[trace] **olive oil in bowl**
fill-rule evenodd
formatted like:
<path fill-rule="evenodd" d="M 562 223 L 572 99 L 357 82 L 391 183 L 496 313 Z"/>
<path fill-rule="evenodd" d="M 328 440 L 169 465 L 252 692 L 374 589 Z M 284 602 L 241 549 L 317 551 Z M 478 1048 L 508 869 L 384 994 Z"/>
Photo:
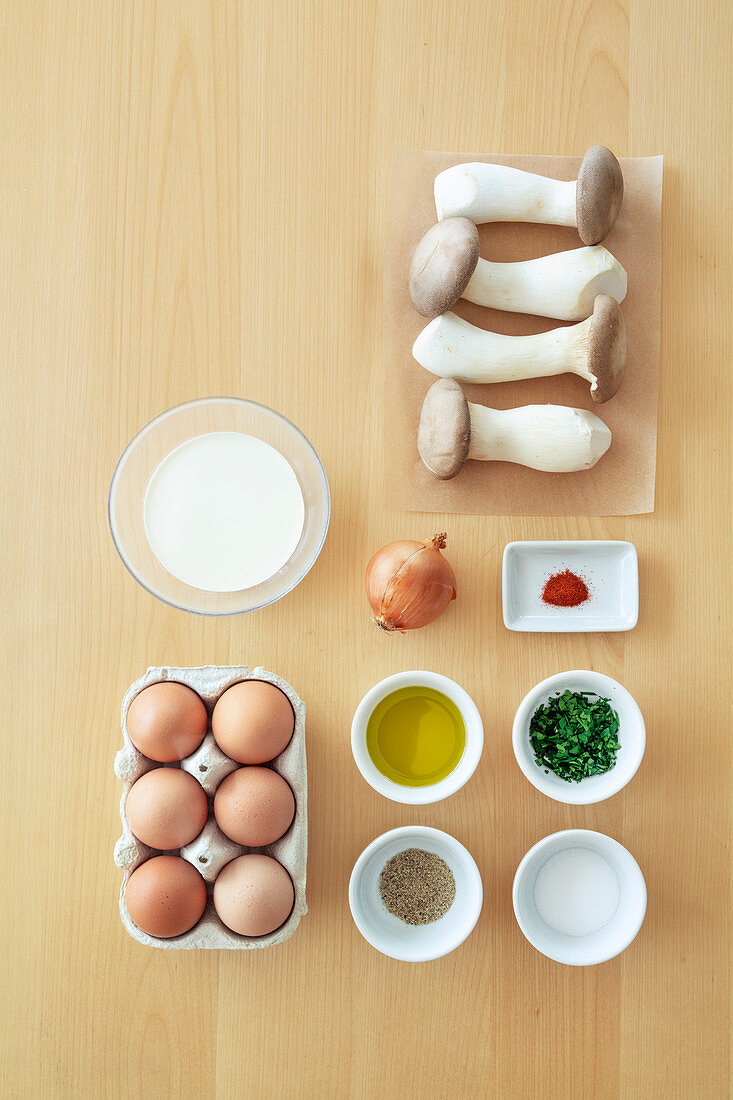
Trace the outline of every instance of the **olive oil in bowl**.
<path fill-rule="evenodd" d="M 416 685 L 399 689 L 387 695 L 376 705 L 367 722 L 366 747 L 373 764 L 385 777 L 402 786 L 423 787 L 437 783 L 446 778 L 458 765 L 466 745 L 466 730 L 463 717 L 458 707 L 448 696 L 431 687 Z"/>

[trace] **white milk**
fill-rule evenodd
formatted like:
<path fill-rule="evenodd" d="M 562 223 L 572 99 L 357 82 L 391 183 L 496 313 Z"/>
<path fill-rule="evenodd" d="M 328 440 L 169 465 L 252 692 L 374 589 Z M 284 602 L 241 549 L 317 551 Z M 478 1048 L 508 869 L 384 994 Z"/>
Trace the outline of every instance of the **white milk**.
<path fill-rule="evenodd" d="M 295 473 L 284 457 L 272 446 L 255 437 L 236 432 L 214 432 L 192 438 L 175 448 L 156 468 L 148 485 L 143 506 L 145 531 L 153 553 L 166 570 L 190 587 L 213 592 L 231 592 L 253 587 L 275 574 L 291 557 L 302 535 L 305 511 L 303 495 Z"/>

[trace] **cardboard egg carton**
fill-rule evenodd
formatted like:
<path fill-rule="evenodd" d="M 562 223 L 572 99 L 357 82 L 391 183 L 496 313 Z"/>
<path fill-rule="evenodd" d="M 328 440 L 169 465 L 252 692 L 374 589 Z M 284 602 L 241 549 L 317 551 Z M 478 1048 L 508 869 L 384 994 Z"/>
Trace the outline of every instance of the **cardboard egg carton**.
<path fill-rule="evenodd" d="M 133 939 L 145 945 L 171 949 L 247 949 L 268 947 L 283 942 L 293 934 L 306 910 L 307 814 L 307 773 L 305 743 L 305 705 L 290 685 L 280 677 L 261 668 L 205 666 L 196 668 L 152 667 L 128 689 L 122 702 L 121 721 L 124 746 L 115 757 L 115 774 L 124 786 L 120 807 L 122 834 L 114 848 L 115 863 L 124 873 L 119 902 L 122 924 Z M 204 700 L 208 715 L 208 729 L 201 746 L 191 755 L 180 762 L 180 767 L 195 776 L 210 799 L 207 823 L 198 837 L 184 848 L 166 854 L 178 854 L 199 870 L 207 885 L 207 902 L 203 916 L 191 930 L 181 936 L 165 939 L 148 935 L 133 923 L 126 905 L 127 882 L 134 869 L 152 855 L 164 854 L 143 844 L 133 835 L 126 818 L 126 801 L 131 786 L 143 774 L 157 767 L 179 766 L 154 762 L 141 754 L 132 743 L 127 728 L 127 715 L 131 702 L 140 691 L 154 683 L 167 680 L 179 682 L 192 688 Z M 240 765 L 225 755 L 215 742 L 211 729 L 211 715 L 218 698 L 231 686 L 245 679 L 263 680 L 272 683 L 286 694 L 293 706 L 295 721 L 293 737 L 283 752 L 270 765 L 286 779 L 293 791 L 296 803 L 295 817 L 286 834 L 273 844 L 260 848 L 249 848 L 230 841 L 218 827 L 213 815 L 213 798 L 221 781 Z M 213 884 L 221 869 L 235 857 L 252 851 L 261 852 L 275 857 L 288 871 L 294 884 L 295 898 L 293 910 L 285 923 L 272 933 L 259 937 L 247 937 L 229 930 L 218 917 L 212 901 Z"/>

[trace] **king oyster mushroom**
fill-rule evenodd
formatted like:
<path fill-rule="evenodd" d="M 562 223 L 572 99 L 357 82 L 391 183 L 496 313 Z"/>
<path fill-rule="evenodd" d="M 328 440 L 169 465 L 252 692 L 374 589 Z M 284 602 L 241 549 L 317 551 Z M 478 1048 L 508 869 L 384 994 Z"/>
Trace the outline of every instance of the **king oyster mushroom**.
<path fill-rule="evenodd" d="M 501 411 L 468 402 L 458 382 L 451 379 L 439 379 L 429 389 L 423 403 L 418 433 L 418 449 L 421 459 L 434 476 L 442 480 L 451 479 L 459 473 L 467 459 L 510 462 L 547 472 L 573 472 L 591 468 L 607 451 L 611 442 L 611 431 L 595 414 L 583 410 L 557 405 L 532 405 Z"/>
<path fill-rule="evenodd" d="M 548 376 L 571 372 L 590 382 L 590 392 L 594 402 L 601 403 L 613 397 L 622 382 L 626 363 L 626 333 L 622 312 L 617 302 L 609 294 L 596 295 L 592 316 L 577 324 L 532 335 L 510 336 L 483 330 L 451 312 L 444 313 L 433 319 L 420 333 L 413 346 L 413 356 L 421 366 L 438 376 L 468 383 L 490 383 Z"/>
<path fill-rule="evenodd" d="M 480 257 L 478 230 L 470 218 L 451 217 L 437 223 L 428 230 L 416 247 L 410 269 L 409 288 L 414 307 L 424 316 L 432 318 L 450 309 L 461 296 L 476 304 L 502 310 L 576 321 L 589 317 L 597 294 L 607 294 L 619 302 L 623 301 L 627 287 L 626 271 L 602 245 L 588 246 L 514 263 L 494 263 Z"/>
<path fill-rule="evenodd" d="M 464 215 L 476 223 L 495 222 L 532 222 L 576 227 L 585 245 L 597 245 L 611 230 L 622 202 L 624 188 L 622 172 L 617 158 L 605 146 L 597 145 L 587 151 L 581 164 L 577 180 L 566 182 L 552 179 L 506 166 L 476 162 L 455 165 L 440 173 L 435 179 L 434 194 L 438 220 Z"/>

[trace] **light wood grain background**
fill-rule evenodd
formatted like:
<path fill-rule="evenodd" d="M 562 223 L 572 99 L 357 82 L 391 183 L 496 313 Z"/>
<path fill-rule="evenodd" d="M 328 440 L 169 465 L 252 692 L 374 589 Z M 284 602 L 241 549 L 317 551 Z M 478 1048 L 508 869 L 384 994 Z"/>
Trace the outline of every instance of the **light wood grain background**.
<path fill-rule="evenodd" d="M 2 1097 L 726 1097 L 730 735 L 730 155 L 731 151 L 730 6 L 719 2 L 468 0 L 459 4 L 376 0 L 209 2 L 6 0 L 0 8 L 0 346 L 2 350 L 2 739 Z M 386 638 L 371 627 L 361 587 L 364 561 L 385 540 L 433 533 L 440 516 L 398 513 L 382 501 L 380 301 L 386 188 L 392 146 L 575 154 L 600 140 L 624 155 L 665 153 L 663 318 L 657 508 L 653 516 L 610 520 L 454 517 L 446 524 L 461 596 L 439 624 L 413 636 Z M 307 700 L 310 783 L 309 913 L 287 945 L 264 953 L 167 953 L 143 949 L 125 936 L 116 914 L 120 876 L 112 863 L 120 791 L 112 773 L 121 694 L 149 664 L 259 662 L 282 673 Z M 182 400 L 223 392 L 253 397 L 286 413 L 309 435 L 325 462 L 333 494 L 333 526 L 321 557 L 304 584 L 278 605 L 244 618 L 211 622 L 168 609 L 139 589 L 117 559 L 106 526 L 106 491 L 115 460 L 130 436 L 156 413 Z M 619 959 L 589 970 L 565 969 L 534 953 L 515 926 L 510 899 L 512 873 L 525 850 L 544 834 L 567 825 L 598 827 L 626 844 L 642 864 L 649 888 L 648 918 L 635 944 Z M 433 964 L 410 966 L 378 956 L 356 933 L 347 908 L 347 876 L 363 845 L 388 827 L 419 821 L 449 830 L 471 849 L 483 873 L 487 900 L 477 930 L 458 952 Z M 529 686 L 544 675 L 570 667 L 594 667 L 620 679 L 636 696 L 648 721 L 648 754 L 634 783 L 604 806 L 568 809 L 540 797 L 519 774 L 509 745 L 512 712 Z M 459 679 L 479 703 L 488 733 L 482 765 L 467 788 L 440 806 L 409 810 L 379 799 L 356 773 L 349 749 L 350 715 L 366 687 L 391 671 L 429 667 Z M 531 637 L 506 633 L 499 607 L 500 552 L 506 540 L 530 537 L 629 537 L 639 549 L 642 591 L 640 625 L 628 635 Z"/>

